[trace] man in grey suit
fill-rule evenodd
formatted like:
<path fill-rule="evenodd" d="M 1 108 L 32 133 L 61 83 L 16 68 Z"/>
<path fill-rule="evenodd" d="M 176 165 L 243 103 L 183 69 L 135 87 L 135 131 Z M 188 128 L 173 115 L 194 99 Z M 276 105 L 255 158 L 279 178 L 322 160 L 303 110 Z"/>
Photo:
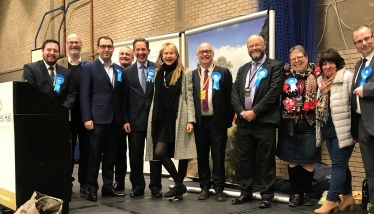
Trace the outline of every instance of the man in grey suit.
<path fill-rule="evenodd" d="M 358 139 L 359 143 L 367 179 L 370 184 L 369 187 L 369 199 L 371 204 L 374 205 L 374 122 L 374 78 L 371 71 L 374 69 L 374 44 L 373 31 L 368 25 L 362 25 L 353 30 L 352 38 L 358 52 L 362 54 L 363 57 L 358 61 L 355 67 L 355 72 L 352 85 L 351 111 L 351 121 L 352 119 L 351 132 L 353 138 Z M 372 205 L 367 213 L 374 214 L 374 208 Z"/>

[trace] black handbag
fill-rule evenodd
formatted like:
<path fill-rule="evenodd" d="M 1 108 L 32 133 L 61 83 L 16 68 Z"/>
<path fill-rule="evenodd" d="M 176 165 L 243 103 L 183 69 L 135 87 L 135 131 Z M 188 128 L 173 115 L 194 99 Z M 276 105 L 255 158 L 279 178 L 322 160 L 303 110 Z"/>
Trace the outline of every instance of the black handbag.
<path fill-rule="evenodd" d="M 297 132 L 296 128 L 297 124 L 295 121 L 295 119 L 288 118 L 286 119 L 282 119 L 281 121 L 281 125 L 279 129 L 279 135 L 286 136 L 294 136 L 298 133 Z"/>

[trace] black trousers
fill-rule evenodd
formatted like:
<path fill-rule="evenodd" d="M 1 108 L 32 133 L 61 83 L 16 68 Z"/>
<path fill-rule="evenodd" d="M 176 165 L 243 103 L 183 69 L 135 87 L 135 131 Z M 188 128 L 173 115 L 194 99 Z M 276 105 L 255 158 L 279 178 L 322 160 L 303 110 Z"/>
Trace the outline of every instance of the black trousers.
<path fill-rule="evenodd" d="M 361 153 L 365 171 L 366 177 L 368 179 L 369 185 L 369 199 L 371 204 L 374 204 L 374 136 L 369 134 L 364 125 L 361 116 L 358 116 L 358 136 L 360 148 Z"/>
<path fill-rule="evenodd" d="M 90 192 L 97 192 L 98 188 L 98 184 L 97 180 L 100 167 L 100 160 L 102 163 L 102 175 L 103 183 L 102 192 L 109 191 L 113 189 L 113 182 L 114 164 L 119 141 L 121 127 L 114 118 L 111 124 L 94 124 L 94 129 L 90 131 L 90 142 L 89 157 L 87 179 L 87 186 Z"/>
<path fill-rule="evenodd" d="M 71 123 L 71 130 L 72 152 L 72 171 L 73 173 L 74 163 L 74 156 L 77 138 L 79 142 L 79 155 L 80 153 L 79 159 L 78 180 L 81 186 L 86 186 L 88 162 L 89 152 L 90 132 L 84 127 L 84 123 L 79 120 L 72 120 Z"/>
<path fill-rule="evenodd" d="M 121 130 L 120 136 L 120 140 L 118 146 L 115 162 L 115 182 L 117 183 L 117 187 L 118 186 L 124 187 L 125 178 L 127 170 L 127 140 L 127 136 L 126 132 L 123 131 L 125 130 Z"/>
<path fill-rule="evenodd" d="M 274 196 L 274 192 L 273 187 L 276 175 L 275 153 L 276 147 L 276 129 L 274 125 L 270 125 L 259 124 L 254 121 L 253 122 L 247 123 L 242 127 L 237 127 L 237 138 L 240 182 L 241 194 L 243 195 L 252 194 L 254 180 L 259 181 L 262 186 L 261 195 L 262 198 L 272 200 Z"/>
<path fill-rule="evenodd" d="M 146 134 L 146 130 L 143 131 L 135 131 L 137 132 L 132 131 L 128 136 L 129 144 L 129 149 L 130 169 L 131 167 L 130 176 L 130 180 L 132 184 L 132 190 L 143 190 L 144 192 L 145 186 L 145 181 L 143 173 L 144 155 L 145 144 Z M 149 189 L 154 190 L 162 190 L 161 179 L 162 165 L 160 161 L 150 161 L 150 180 Z"/>
<path fill-rule="evenodd" d="M 214 190 L 223 190 L 225 183 L 225 153 L 227 137 L 227 129 L 218 129 L 214 121 L 213 116 L 203 116 L 201 119 L 201 126 L 195 129 L 195 136 L 197 152 L 198 160 L 198 167 L 200 186 L 202 189 L 209 190 L 211 186 L 211 181 L 212 179 Z M 213 172 L 212 177 L 210 169 L 209 161 L 210 153 L 213 161 Z"/>

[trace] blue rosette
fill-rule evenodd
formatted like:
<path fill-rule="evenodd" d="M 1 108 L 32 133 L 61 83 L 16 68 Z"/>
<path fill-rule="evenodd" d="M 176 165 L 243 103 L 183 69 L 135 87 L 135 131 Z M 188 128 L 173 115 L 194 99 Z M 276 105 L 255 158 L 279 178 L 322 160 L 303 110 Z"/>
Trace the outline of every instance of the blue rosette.
<path fill-rule="evenodd" d="M 59 93 L 60 93 L 60 90 L 61 86 L 64 82 L 64 76 L 60 74 L 56 74 L 54 77 L 54 92 Z"/>
<path fill-rule="evenodd" d="M 219 83 L 220 78 L 221 80 L 221 74 L 218 72 L 213 72 L 211 76 L 213 81 L 213 89 L 218 90 L 220 90 Z"/>
<path fill-rule="evenodd" d="M 122 82 L 122 70 L 118 65 L 117 67 L 116 65 L 115 70 L 117 74 L 117 80 L 118 82 Z"/>
<path fill-rule="evenodd" d="M 154 82 L 155 72 L 155 68 L 153 66 L 149 66 L 147 69 L 147 80 L 145 81 L 150 82 Z"/>
<path fill-rule="evenodd" d="M 368 77 L 369 78 L 372 74 L 372 67 L 370 66 L 366 66 L 366 68 L 365 66 L 361 72 L 361 77 L 360 86 L 363 86 L 366 82 Z"/>
<path fill-rule="evenodd" d="M 82 63 L 81 61 L 81 66 L 83 69 L 83 66 L 88 62 L 83 61 Z"/>
<path fill-rule="evenodd" d="M 261 80 L 267 77 L 268 73 L 268 71 L 264 68 L 262 68 L 258 70 L 256 76 L 256 80 L 254 84 L 254 87 L 258 87 L 260 84 Z"/>
<path fill-rule="evenodd" d="M 298 81 L 297 78 L 291 77 L 292 78 L 288 78 L 286 81 L 286 82 L 290 87 L 291 92 L 293 92 L 297 90 L 297 89 L 296 85 Z"/>

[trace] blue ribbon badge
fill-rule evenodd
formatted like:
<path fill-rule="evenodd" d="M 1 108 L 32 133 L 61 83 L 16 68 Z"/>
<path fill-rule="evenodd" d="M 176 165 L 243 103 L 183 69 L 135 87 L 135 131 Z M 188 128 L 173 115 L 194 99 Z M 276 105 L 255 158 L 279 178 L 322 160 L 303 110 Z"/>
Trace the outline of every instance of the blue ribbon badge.
<path fill-rule="evenodd" d="M 286 82 L 290 87 L 291 92 L 293 92 L 297 90 L 296 83 L 297 85 L 298 80 L 296 78 L 292 77 L 290 79 L 289 77 L 286 81 Z"/>
<path fill-rule="evenodd" d="M 122 70 L 118 65 L 117 67 L 116 65 L 115 70 L 117 74 L 117 80 L 118 82 L 122 82 Z"/>
<path fill-rule="evenodd" d="M 81 66 L 83 69 L 83 66 L 88 62 L 83 61 L 82 63 L 81 61 Z"/>
<path fill-rule="evenodd" d="M 262 69 L 259 69 L 256 76 L 256 80 L 254 84 L 254 87 L 258 87 L 260 84 L 261 80 L 267 77 L 268 73 L 268 71 L 264 68 L 260 68 Z"/>
<path fill-rule="evenodd" d="M 147 82 L 154 82 L 155 72 L 155 68 L 153 66 L 149 66 L 147 69 Z"/>
<path fill-rule="evenodd" d="M 360 86 L 363 86 L 366 82 L 367 78 L 371 76 L 372 74 L 372 67 L 368 66 L 366 66 L 366 68 L 365 66 L 361 72 L 361 77 L 362 77 L 360 82 Z"/>
<path fill-rule="evenodd" d="M 59 93 L 60 93 L 60 87 L 64 82 L 64 76 L 60 74 L 56 74 L 54 77 L 54 92 Z"/>
<path fill-rule="evenodd" d="M 221 78 L 221 74 L 218 72 L 213 72 L 211 76 L 212 76 L 213 84 L 213 89 L 218 90 L 220 90 L 219 85 L 219 81 Z"/>

